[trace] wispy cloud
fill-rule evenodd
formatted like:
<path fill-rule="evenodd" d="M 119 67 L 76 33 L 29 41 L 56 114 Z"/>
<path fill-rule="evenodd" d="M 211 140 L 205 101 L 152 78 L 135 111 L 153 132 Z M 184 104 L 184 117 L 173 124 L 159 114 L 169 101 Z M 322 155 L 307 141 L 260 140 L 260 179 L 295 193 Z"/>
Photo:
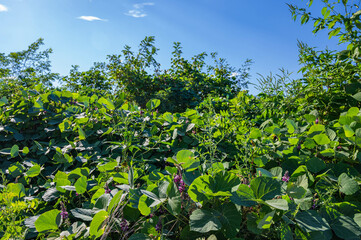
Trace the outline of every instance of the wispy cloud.
<path fill-rule="evenodd" d="M 4 5 L 0 4 L 0 12 L 4 12 L 8 11 L 8 8 Z"/>
<path fill-rule="evenodd" d="M 151 2 L 147 2 L 147 3 L 134 4 L 133 6 L 134 8 L 139 9 L 143 8 L 145 6 L 152 6 L 155 4 Z"/>
<path fill-rule="evenodd" d="M 102 19 L 98 17 L 92 16 L 81 16 L 77 18 L 83 20 L 88 21 L 107 21 L 106 19 Z"/>
<path fill-rule="evenodd" d="M 147 6 L 152 6 L 155 4 L 151 2 L 147 2 L 145 3 L 134 4 L 133 7 L 135 9 L 130 10 L 126 13 L 125 14 L 132 17 L 139 18 L 146 17 L 147 15 L 144 10 L 144 7 Z"/>

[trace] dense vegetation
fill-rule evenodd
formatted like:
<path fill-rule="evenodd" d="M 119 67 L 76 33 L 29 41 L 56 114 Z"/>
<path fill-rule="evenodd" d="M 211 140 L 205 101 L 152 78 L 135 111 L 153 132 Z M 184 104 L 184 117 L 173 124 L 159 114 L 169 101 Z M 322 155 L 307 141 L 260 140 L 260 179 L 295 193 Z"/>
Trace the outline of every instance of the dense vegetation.
<path fill-rule="evenodd" d="M 360 48 L 359 35 L 361 27 L 360 11 L 346 0 L 330 3 L 326 0 L 322 0 L 325 4 L 320 17 L 313 17 L 305 8 L 289 5 L 294 18 L 301 17 L 301 23 L 314 22 L 315 31 L 328 30 L 330 37 L 339 36 L 340 42 L 349 44 L 347 49 L 340 52 L 317 50 L 299 42 L 302 79 L 290 80 L 287 72 L 260 78 L 258 87 L 262 92 L 256 97 L 241 89 L 246 87 L 251 60 L 247 60 L 240 69 L 233 68 L 214 53 L 210 54 L 214 65 L 206 65 L 207 53 L 202 53 L 189 60 L 183 58 L 180 44 L 175 42 L 171 68 L 162 71 L 155 59 L 157 51 L 152 37 L 144 38 L 136 54 L 126 46 L 122 55 L 108 56 L 107 62 L 95 64 L 90 70 L 82 72 L 75 65 L 68 76 L 62 77 L 50 71 L 49 49 L 41 51 L 42 38 L 21 52 L 0 55 L 0 165 L 2 180 L 0 187 L 0 238 L 5 239 L 230 239 L 361 239 L 361 113 Z M 54 80 L 61 82 L 62 87 L 53 87 Z"/>

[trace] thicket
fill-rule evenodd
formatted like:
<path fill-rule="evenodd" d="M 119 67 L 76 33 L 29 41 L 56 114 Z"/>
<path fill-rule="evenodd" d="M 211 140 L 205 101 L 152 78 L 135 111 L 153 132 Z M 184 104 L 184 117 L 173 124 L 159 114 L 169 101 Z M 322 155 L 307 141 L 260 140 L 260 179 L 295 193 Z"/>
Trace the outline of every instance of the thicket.
<path fill-rule="evenodd" d="M 286 71 L 259 79 L 260 95 L 254 96 L 241 89 L 247 85 L 250 59 L 239 69 L 231 68 L 225 60 L 211 54 L 214 64 L 207 66 L 205 52 L 187 60 L 182 57 L 180 43 L 175 43 L 171 68 L 163 71 L 155 59 L 157 51 L 152 37 L 144 38 L 136 54 L 126 47 L 121 55 L 108 56 L 107 62 L 95 64 L 90 70 L 82 72 L 75 65 L 66 78 L 50 72 L 49 49 L 40 51 L 43 40 L 38 40 L 25 51 L 0 55 L 0 166 L 2 178 L 0 197 L 0 236 L 4 239 L 230 239 L 360 239 L 361 235 L 361 89 L 359 55 L 360 43 L 358 38 L 361 27 L 359 6 L 344 0 L 332 3 L 322 0 L 325 5 L 320 17 L 311 15 L 307 10 L 312 6 L 311 0 L 305 8 L 289 5 L 295 20 L 300 17 L 301 23 L 314 22 L 315 32 L 326 29 L 331 37 L 339 37 L 340 42 L 349 44 L 347 49 L 341 52 L 317 50 L 299 42 L 300 79 L 292 80 Z M 62 83 L 63 87 L 54 87 L 52 83 L 56 79 Z"/>

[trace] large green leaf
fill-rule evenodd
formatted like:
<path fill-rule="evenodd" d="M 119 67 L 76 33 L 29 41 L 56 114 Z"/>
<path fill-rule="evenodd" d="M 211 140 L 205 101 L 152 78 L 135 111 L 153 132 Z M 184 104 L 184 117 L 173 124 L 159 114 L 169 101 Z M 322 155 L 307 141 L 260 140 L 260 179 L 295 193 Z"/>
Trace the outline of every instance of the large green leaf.
<path fill-rule="evenodd" d="M 235 174 L 229 173 L 223 171 L 221 172 L 217 172 L 213 177 L 209 175 L 204 175 L 199 177 L 193 181 L 188 190 L 189 195 L 193 201 L 203 203 L 204 201 L 213 197 L 228 197 L 233 195 L 230 193 L 236 191 L 241 182 Z"/>
<path fill-rule="evenodd" d="M 123 191 L 118 191 L 111 200 L 108 206 L 107 211 L 109 213 L 110 213 L 117 208 L 119 204 L 120 204 L 122 199 L 124 199 L 125 195 L 125 193 L 123 196 Z"/>
<path fill-rule="evenodd" d="M 280 236 L 281 240 L 293 240 L 293 234 L 291 229 L 289 225 L 283 224 L 282 223 L 280 230 Z"/>
<path fill-rule="evenodd" d="M 241 212 L 234 204 L 230 203 L 225 203 L 227 204 L 222 204 L 220 208 L 216 210 L 218 210 L 220 214 L 219 218 L 222 225 L 222 231 L 227 238 L 232 238 L 236 236 L 240 229 L 240 228 L 242 221 L 242 217 Z"/>
<path fill-rule="evenodd" d="M 323 160 L 319 159 L 320 158 L 313 157 L 307 161 L 306 166 L 309 171 L 313 173 L 317 173 L 325 169 L 326 167 L 326 165 Z"/>
<path fill-rule="evenodd" d="M 361 92 L 354 94 L 352 97 L 358 101 L 361 102 Z"/>
<path fill-rule="evenodd" d="M 190 230 L 193 231 L 202 233 L 206 233 L 212 231 L 217 231 L 221 229 L 222 225 L 219 219 L 219 215 L 216 211 L 210 210 L 197 209 L 191 214 L 190 219 Z"/>
<path fill-rule="evenodd" d="M 63 186 L 67 186 L 72 184 L 71 183 L 68 179 L 68 175 L 65 173 L 60 171 L 59 170 L 55 176 L 54 181 L 56 184 L 56 189 L 61 192 L 65 193 L 67 191 L 61 187 Z"/>
<path fill-rule="evenodd" d="M 108 205 L 110 202 L 110 198 L 111 198 L 110 194 L 105 193 L 103 194 L 95 201 L 94 208 L 99 209 L 101 209 L 106 210 L 108 206 Z"/>
<path fill-rule="evenodd" d="M 286 121 L 286 125 L 288 129 L 288 133 L 292 134 L 293 133 L 295 132 L 296 128 L 297 127 L 295 122 L 293 120 L 287 119 Z"/>
<path fill-rule="evenodd" d="M 40 215 L 38 219 L 35 222 L 35 227 L 38 232 L 41 232 L 53 230 L 57 230 L 61 223 L 61 220 L 60 211 L 56 209 L 55 209 L 48 211 Z"/>
<path fill-rule="evenodd" d="M 6 97 L 2 97 L 0 100 L 0 106 L 4 106 L 2 105 L 8 104 L 8 101 Z"/>
<path fill-rule="evenodd" d="M 151 110 L 155 109 L 160 105 L 161 101 L 158 99 L 152 99 L 148 101 L 146 105 L 146 106 L 148 110 L 149 111 L 153 111 Z"/>
<path fill-rule="evenodd" d="M 81 176 L 75 183 L 74 185 L 77 193 L 80 194 L 82 194 L 86 192 L 87 188 L 87 177 L 83 176 Z"/>
<path fill-rule="evenodd" d="M 276 209 L 283 210 L 285 211 L 289 209 L 288 202 L 284 199 L 273 199 L 269 200 L 266 200 L 265 203 L 269 206 Z"/>
<path fill-rule="evenodd" d="M 312 210 L 307 210 L 309 211 L 298 212 L 295 219 L 297 223 L 303 230 L 307 232 L 320 231 L 326 231 L 330 229 L 330 227 L 324 218 L 321 217 L 317 212 Z"/>
<path fill-rule="evenodd" d="M 158 207 L 158 205 L 159 205 L 166 201 L 166 198 L 161 198 L 151 191 L 157 191 L 156 186 L 157 188 L 157 186 L 153 184 L 152 186 L 148 187 L 148 190 L 150 191 L 142 190 L 140 191 L 144 194 L 139 198 L 138 208 L 141 213 L 141 214 L 146 216 L 148 215 Z"/>
<path fill-rule="evenodd" d="M 10 152 L 12 158 L 14 158 L 18 156 L 19 154 L 19 149 L 18 145 L 13 145 Z"/>
<path fill-rule="evenodd" d="M 287 187 L 286 191 L 289 196 L 293 198 L 300 199 L 304 197 L 307 191 L 304 187 L 300 186 L 297 186 L 297 184 L 293 182 L 289 182 L 287 186 Z"/>
<path fill-rule="evenodd" d="M 41 167 L 37 164 L 33 165 L 26 173 L 26 175 L 29 177 L 35 177 L 39 175 L 41 171 Z"/>
<path fill-rule="evenodd" d="M 101 236 L 104 232 L 105 228 L 104 221 L 108 218 L 108 214 L 106 211 L 102 210 L 101 210 L 94 216 L 92 221 L 91 222 L 89 232 L 90 236 L 97 238 Z"/>
<path fill-rule="evenodd" d="M 200 161 L 194 157 L 194 153 L 189 150 L 182 150 L 178 152 L 176 156 L 177 160 L 178 163 L 181 164 L 182 168 L 188 171 L 190 171 L 196 169 L 200 165 Z"/>
<path fill-rule="evenodd" d="M 354 215 L 354 220 L 356 224 L 360 227 L 361 227 L 361 213 L 358 213 Z"/>
<path fill-rule="evenodd" d="M 92 221 L 93 217 L 91 216 L 95 214 L 95 210 L 90 209 L 76 208 L 71 210 L 70 209 L 71 214 L 75 217 L 80 219 L 84 221 Z"/>
<path fill-rule="evenodd" d="M 324 125 L 320 124 L 316 124 L 312 126 L 311 126 L 310 130 L 308 132 L 309 135 L 314 134 L 318 134 L 324 132 L 326 131 L 324 130 L 326 130 Z"/>
<path fill-rule="evenodd" d="M 356 115 L 360 112 L 359 108 L 355 107 L 352 107 L 348 110 L 347 115 L 352 117 L 354 116 L 358 116 Z"/>
<path fill-rule="evenodd" d="M 59 191 L 55 188 L 50 188 L 48 189 L 47 189 L 42 197 L 42 199 L 46 202 L 50 202 L 60 197 L 61 193 L 60 191 Z"/>
<path fill-rule="evenodd" d="M 361 237 L 361 230 L 360 226 L 357 225 L 353 219 L 347 216 L 343 215 L 341 215 L 335 220 L 330 223 L 332 229 L 339 238 L 344 239 L 357 239 Z"/>
<path fill-rule="evenodd" d="M 340 191 L 345 194 L 347 195 L 351 195 L 357 192 L 359 189 L 358 183 L 354 180 L 349 177 L 346 173 L 343 173 L 339 176 L 338 181 L 340 187 Z"/>
<path fill-rule="evenodd" d="M 275 179 L 267 177 L 257 177 L 252 180 L 250 185 L 256 198 L 258 199 L 267 200 L 274 198 L 276 196 L 281 194 L 281 184 Z"/>
<path fill-rule="evenodd" d="M 236 192 L 233 192 L 231 197 L 230 198 L 230 199 L 234 204 L 242 206 L 249 207 L 253 206 L 257 204 L 257 202 L 255 202 L 256 197 L 255 197 L 253 192 L 251 188 L 247 185 L 243 184 L 241 184 Z"/>
<path fill-rule="evenodd" d="M 25 196 L 25 188 L 23 184 L 21 183 L 9 183 L 7 186 L 7 191 L 12 193 L 14 197 L 17 197 L 15 198 L 19 199 Z"/>
<path fill-rule="evenodd" d="M 318 145 L 322 145 L 329 144 L 331 142 L 329 138 L 326 134 L 319 134 L 313 137 L 313 138 Z"/>
<path fill-rule="evenodd" d="M 273 220 L 272 222 L 275 212 L 277 211 L 273 211 L 268 213 L 259 221 L 257 228 L 258 227 L 260 229 L 269 229 L 271 227 Z"/>
<path fill-rule="evenodd" d="M 101 97 L 98 101 L 98 103 L 107 106 L 105 107 L 111 110 L 114 110 L 115 108 L 115 107 L 113 103 L 110 99 L 106 99 L 103 97 Z"/>
<path fill-rule="evenodd" d="M 352 128 L 348 125 L 343 125 L 343 128 L 345 132 L 345 136 L 349 138 L 353 136 L 354 136 L 355 133 Z"/>

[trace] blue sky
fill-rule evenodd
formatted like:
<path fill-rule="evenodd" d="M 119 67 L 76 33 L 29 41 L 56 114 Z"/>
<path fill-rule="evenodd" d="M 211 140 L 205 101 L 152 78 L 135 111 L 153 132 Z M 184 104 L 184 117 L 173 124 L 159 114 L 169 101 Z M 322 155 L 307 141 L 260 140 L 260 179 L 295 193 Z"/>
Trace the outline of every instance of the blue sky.
<path fill-rule="evenodd" d="M 25 49 L 31 43 L 41 37 L 45 39 L 46 48 L 50 47 L 55 51 L 51 56 L 53 71 L 65 75 L 69 72 L 71 65 L 80 65 L 80 70 L 86 70 L 95 62 L 105 61 L 106 55 L 119 53 L 125 45 L 129 45 L 135 50 L 142 39 L 146 36 L 155 36 L 157 46 L 160 50 L 157 59 L 165 69 L 169 65 L 173 42 L 182 42 L 184 56 L 189 57 L 202 52 L 218 52 L 220 57 L 226 58 L 232 66 L 240 67 L 246 58 L 252 59 L 254 63 L 251 68 L 251 82 L 256 82 L 257 72 L 266 76 L 270 72 L 277 73 L 280 67 L 296 73 L 299 68 L 297 42 L 299 40 L 320 49 L 326 48 L 337 49 L 337 39 L 328 40 L 327 33 L 312 35 L 312 23 L 302 26 L 298 22 L 294 22 L 286 4 L 290 2 L 304 6 L 308 1 L 296 0 L 274 0 L 137 0 L 0 0 L 0 52 L 8 53 Z M 318 11 L 321 5 L 316 0 L 313 7 L 314 11 Z M 253 86 L 249 91 L 254 92 Z"/>

